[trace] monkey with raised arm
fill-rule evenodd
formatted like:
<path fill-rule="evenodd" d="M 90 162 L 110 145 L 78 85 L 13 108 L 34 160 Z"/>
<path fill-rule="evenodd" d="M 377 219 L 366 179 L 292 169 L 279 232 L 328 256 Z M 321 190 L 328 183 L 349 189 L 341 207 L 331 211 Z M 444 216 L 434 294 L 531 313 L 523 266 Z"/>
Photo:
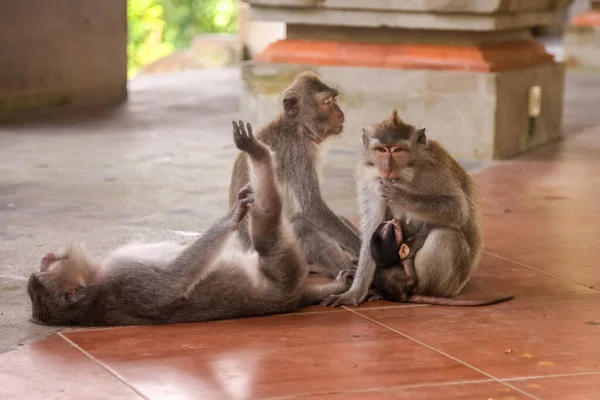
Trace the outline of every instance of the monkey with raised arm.
<path fill-rule="evenodd" d="M 284 209 L 287 216 L 292 217 L 291 222 L 311 271 L 335 278 L 341 269 L 355 268 L 352 260 L 357 260 L 360 248 L 359 230 L 346 219 L 335 214 L 324 201 L 321 191 L 319 178 L 320 174 L 321 143 L 330 137 L 340 135 L 343 129 L 345 119 L 344 114 L 337 102 L 338 91 L 322 82 L 316 73 L 304 72 L 298 75 L 282 95 L 282 110 L 280 114 L 257 133 L 257 138 L 268 146 L 277 160 L 276 174 L 283 190 Z M 249 173 L 246 161 L 247 155 L 241 152 L 236 159 L 232 173 L 229 196 L 230 205 L 235 204 L 237 191 L 249 181 Z M 251 248 L 248 221 L 242 221 L 238 230 L 238 234 L 244 248 Z"/>
<path fill-rule="evenodd" d="M 119 248 L 101 263 L 94 261 L 80 245 L 71 245 L 59 253 L 49 253 L 42 259 L 39 272 L 32 274 L 28 283 L 28 292 L 32 302 L 32 322 L 48 325 L 71 325 L 96 326 L 180 323 L 256 316 L 293 311 L 299 307 L 318 303 L 329 294 L 343 292 L 349 286 L 339 281 L 317 285 L 307 283 L 308 267 L 295 240 L 292 229 L 282 210 L 283 203 L 278 190 L 274 170 L 275 166 L 267 147 L 254 138 L 249 123 L 246 131 L 241 121 L 234 125 L 234 141 L 238 149 L 247 153 L 250 167 L 250 183 L 239 190 L 236 202 L 229 212 L 193 243 L 186 247 L 166 242 L 154 244 L 132 245 Z M 247 252 L 236 249 L 237 241 L 229 239 L 248 213 L 253 247 Z"/>
<path fill-rule="evenodd" d="M 412 294 L 418 283 L 418 279 L 413 262 L 415 256 L 424 244 L 427 236 L 433 227 L 427 223 L 415 228 L 410 220 L 403 221 L 394 219 L 380 224 L 372 236 L 370 244 L 370 253 L 376 265 L 375 275 L 369 293 L 368 301 L 383 299 L 387 301 L 453 306 L 482 306 L 489 305 L 512 299 L 512 295 L 480 300 L 458 299 Z M 350 270 L 341 273 L 337 278 L 342 281 L 351 281 L 356 271 Z M 411 230 L 415 233 L 407 237 L 407 230 Z"/>
<path fill-rule="evenodd" d="M 414 264 L 418 282 L 413 294 L 440 297 L 452 297 L 460 293 L 478 265 L 483 248 L 483 239 L 478 195 L 473 180 L 440 144 L 432 140 L 427 140 L 425 129 L 418 129 L 402 121 L 394 110 L 390 116 L 372 127 L 365 128 L 362 135 L 363 147 L 356 171 L 357 185 L 357 195 L 361 220 L 362 243 L 357 270 L 351 287 L 345 294 L 329 296 L 322 304 L 333 306 L 347 304 L 360 305 L 367 296 L 375 275 L 376 265 L 370 252 L 370 240 L 379 225 L 384 221 L 394 218 L 409 218 L 413 221 L 433 225 L 422 247 L 415 255 Z"/>

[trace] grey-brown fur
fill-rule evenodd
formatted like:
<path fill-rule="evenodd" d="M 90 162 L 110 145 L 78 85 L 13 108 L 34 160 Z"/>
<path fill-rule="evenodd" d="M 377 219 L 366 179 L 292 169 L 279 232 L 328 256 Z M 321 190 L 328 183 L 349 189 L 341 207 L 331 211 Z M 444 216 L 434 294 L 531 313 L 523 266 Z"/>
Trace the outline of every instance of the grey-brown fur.
<path fill-rule="evenodd" d="M 365 300 L 374 277 L 376 266 L 369 252 L 369 240 L 380 223 L 391 218 L 409 217 L 413 220 L 435 225 L 422 248 L 415 256 L 414 263 L 418 278 L 418 285 L 414 293 L 418 295 L 449 297 L 457 295 L 467 282 L 478 265 L 483 247 L 481 216 L 475 184 L 467 173 L 436 141 L 426 140 L 424 128 L 419 130 L 403 122 L 394 110 L 391 116 L 363 132 L 363 150 L 356 169 L 357 195 L 361 220 L 362 243 L 356 275 L 350 290 L 343 294 L 330 296 L 322 304 L 334 306 L 345 304 L 359 305 Z M 394 147 L 404 149 L 397 153 L 391 152 Z M 388 153 L 378 153 L 381 148 L 388 149 Z"/>
<path fill-rule="evenodd" d="M 382 299 L 390 301 L 451 306 L 482 306 L 489 305 L 512 299 L 512 295 L 479 300 L 463 299 L 417 295 L 412 294 L 419 283 L 413 263 L 414 259 L 424 244 L 433 226 L 425 224 L 412 230 L 412 236 L 407 226 L 414 225 L 407 221 L 386 221 L 380 225 L 371 238 L 370 249 L 371 254 L 376 263 L 375 275 L 369 293 L 368 301 Z M 342 273 L 337 277 L 341 281 L 352 281 L 354 270 L 347 274 Z M 401 260 L 401 245 L 407 246 L 410 250 L 407 256 Z"/>
<path fill-rule="evenodd" d="M 248 154 L 250 184 L 238 190 L 237 200 L 230 212 L 218 221 L 203 235 L 182 252 L 173 244 L 163 243 L 117 249 L 102 265 L 95 263 L 80 245 L 72 245 L 58 255 L 50 253 L 41 261 L 41 271 L 30 276 L 28 291 L 32 301 L 32 322 L 50 325 L 132 325 L 178 323 L 257 316 L 292 311 L 304 305 L 316 304 L 330 294 L 343 292 L 349 286 L 339 282 L 308 286 L 305 279 L 308 273 L 308 267 L 298 246 L 289 223 L 282 212 L 282 202 L 275 179 L 273 161 L 267 148 L 253 137 L 249 124 L 246 133 L 242 121 L 238 125 L 234 123 L 234 140 L 238 148 Z M 236 251 L 230 239 L 248 212 L 254 248 L 248 253 Z"/>
<path fill-rule="evenodd" d="M 277 117 L 258 132 L 257 138 L 268 146 L 277 160 L 276 174 L 284 193 L 284 210 L 287 216 L 291 218 L 294 229 L 299 235 L 305 257 L 309 260 L 320 259 L 319 264 L 311 263 L 311 271 L 335 277 L 342 267 L 349 268 L 353 266 L 350 258 L 357 259 L 360 247 L 360 239 L 355 227 L 334 213 L 324 201 L 321 191 L 319 179 L 320 172 L 318 164 L 321 150 L 320 143 L 332 136 L 341 134 L 345 115 L 334 100 L 338 92 L 321 81 L 315 73 L 305 72 L 298 75 L 290 86 L 283 92 L 282 99 L 283 110 Z M 230 205 L 234 203 L 236 194 L 249 180 L 246 154 L 240 153 L 236 159 L 233 169 L 230 187 L 229 198 Z M 244 248 L 249 248 L 251 244 L 247 221 L 243 221 L 238 231 L 239 238 Z M 329 97 L 333 99 L 329 106 L 324 106 L 321 101 Z M 317 254 L 328 253 L 331 257 L 324 259 Z M 332 262 L 333 258 L 347 260 L 343 263 Z M 313 233 L 305 235 L 308 228 Z"/>

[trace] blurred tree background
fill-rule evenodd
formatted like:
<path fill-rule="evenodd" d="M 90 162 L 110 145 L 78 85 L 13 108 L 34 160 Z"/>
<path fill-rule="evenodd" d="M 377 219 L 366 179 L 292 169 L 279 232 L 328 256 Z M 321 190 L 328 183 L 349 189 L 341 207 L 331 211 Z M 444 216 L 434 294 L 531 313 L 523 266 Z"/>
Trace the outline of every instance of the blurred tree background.
<path fill-rule="evenodd" d="M 168 54 L 175 50 L 183 50 L 189 48 L 195 35 L 203 33 L 233 33 L 238 31 L 238 0 L 128 0 L 128 74 L 130 78 L 134 76 L 140 67 Z"/>

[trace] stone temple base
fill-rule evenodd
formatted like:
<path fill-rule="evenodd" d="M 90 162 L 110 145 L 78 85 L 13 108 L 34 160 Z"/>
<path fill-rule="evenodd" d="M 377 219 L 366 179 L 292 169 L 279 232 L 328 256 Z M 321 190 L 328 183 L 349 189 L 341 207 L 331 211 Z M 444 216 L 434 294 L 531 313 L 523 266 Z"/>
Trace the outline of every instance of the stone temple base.
<path fill-rule="evenodd" d="M 526 68 L 499 72 L 485 72 L 333 66 L 247 62 L 242 68 L 243 85 L 241 107 L 243 118 L 258 126 L 264 125 L 281 110 L 280 94 L 291 82 L 297 73 L 309 69 L 318 73 L 325 82 L 341 91 L 339 102 L 346 115 L 346 126 L 340 140 L 350 149 L 357 149 L 360 143 L 361 127 L 372 124 L 388 116 L 393 108 L 397 108 L 403 121 L 427 128 L 428 137 L 439 141 L 456 158 L 466 160 L 484 160 L 505 159 L 560 138 L 561 134 L 565 71 L 562 63 L 551 62 Z M 528 117 L 529 88 L 536 85 L 541 86 L 541 113 L 535 120 Z"/>

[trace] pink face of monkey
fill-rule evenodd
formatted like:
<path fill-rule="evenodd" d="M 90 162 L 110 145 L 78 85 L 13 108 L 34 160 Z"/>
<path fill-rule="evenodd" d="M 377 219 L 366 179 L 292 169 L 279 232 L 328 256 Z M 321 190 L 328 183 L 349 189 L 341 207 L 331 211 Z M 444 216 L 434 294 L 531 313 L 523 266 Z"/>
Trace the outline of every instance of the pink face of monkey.
<path fill-rule="evenodd" d="M 39 271 L 30 276 L 28 284 L 28 291 L 32 304 L 32 311 L 31 322 L 46 325 L 56 325 L 69 324 L 69 318 L 73 311 L 73 306 L 85 297 L 89 277 L 95 267 L 82 249 L 73 245 L 61 254 L 48 253 L 41 259 Z"/>

